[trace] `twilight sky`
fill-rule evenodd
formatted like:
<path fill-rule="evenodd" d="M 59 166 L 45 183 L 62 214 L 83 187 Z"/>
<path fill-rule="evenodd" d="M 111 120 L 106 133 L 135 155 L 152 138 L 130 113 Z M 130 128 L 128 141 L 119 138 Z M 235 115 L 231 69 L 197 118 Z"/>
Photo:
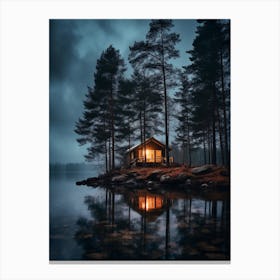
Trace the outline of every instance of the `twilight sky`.
<path fill-rule="evenodd" d="M 126 75 L 129 76 L 131 72 L 131 68 L 128 62 L 129 47 L 136 41 L 144 40 L 145 36 L 149 29 L 149 24 L 150 20 L 50 20 L 50 163 L 84 162 L 83 156 L 86 152 L 86 148 L 79 146 L 76 140 L 77 136 L 74 131 L 75 123 L 82 115 L 83 109 L 83 102 L 87 90 L 87 86 L 92 86 L 96 63 L 103 51 L 112 44 L 115 48 L 120 50 L 120 53 L 125 60 L 128 69 Z M 195 36 L 196 20 L 174 20 L 174 31 L 180 34 L 181 42 L 176 46 L 180 51 L 180 58 L 174 60 L 174 65 L 178 67 L 189 64 L 188 56 L 185 51 L 192 48 L 192 42 Z"/>

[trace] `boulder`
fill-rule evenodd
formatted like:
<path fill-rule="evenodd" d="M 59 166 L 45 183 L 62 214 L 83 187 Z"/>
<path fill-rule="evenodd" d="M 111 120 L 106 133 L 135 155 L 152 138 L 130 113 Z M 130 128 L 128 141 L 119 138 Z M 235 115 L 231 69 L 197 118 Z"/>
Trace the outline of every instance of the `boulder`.
<path fill-rule="evenodd" d="M 180 173 L 177 177 L 176 175 L 176 180 L 179 182 L 184 182 L 188 179 L 190 178 L 188 178 L 189 176 L 185 173 Z"/>
<path fill-rule="evenodd" d="M 161 170 L 155 170 L 151 172 L 147 178 L 149 180 L 159 180 L 160 178 L 160 174 L 161 176 L 162 172 Z"/>
<path fill-rule="evenodd" d="M 154 182 L 152 181 L 148 181 L 147 184 L 148 187 L 150 187 L 154 186 Z"/>
<path fill-rule="evenodd" d="M 135 178 L 138 183 L 142 183 L 146 180 L 145 179 L 142 175 L 140 175 Z"/>
<path fill-rule="evenodd" d="M 133 179 L 130 179 L 126 181 L 124 181 L 124 184 L 130 186 L 136 186 L 137 184 L 136 180 L 132 178 Z"/>
<path fill-rule="evenodd" d="M 171 181 L 171 177 L 169 175 L 165 174 L 163 174 L 160 178 L 160 182 L 163 183 L 169 183 Z"/>
<path fill-rule="evenodd" d="M 203 183 L 203 185 L 202 183 L 200 187 L 203 189 L 204 189 L 208 188 L 208 184 L 207 183 Z"/>
<path fill-rule="evenodd" d="M 190 178 L 189 178 L 187 179 L 186 179 L 185 183 L 187 186 L 191 186 L 192 183 Z"/>
<path fill-rule="evenodd" d="M 160 183 L 163 184 L 177 185 L 178 187 L 180 184 L 184 184 L 185 182 L 188 178 L 187 174 L 179 174 L 176 176 L 171 176 L 167 174 L 163 174 L 160 178 Z"/>
<path fill-rule="evenodd" d="M 213 165 L 204 165 L 202 166 L 193 168 L 191 172 L 196 175 L 206 174 L 211 172 L 213 169 Z"/>

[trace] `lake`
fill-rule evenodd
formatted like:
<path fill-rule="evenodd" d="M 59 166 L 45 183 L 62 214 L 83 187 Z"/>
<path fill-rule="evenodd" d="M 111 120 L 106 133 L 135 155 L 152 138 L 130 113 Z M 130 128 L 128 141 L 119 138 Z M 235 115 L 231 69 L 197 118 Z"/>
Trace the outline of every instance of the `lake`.
<path fill-rule="evenodd" d="M 171 188 L 155 192 L 144 189 L 132 189 L 96 187 L 76 186 L 75 182 L 96 175 L 85 172 L 55 172 L 50 175 L 50 260 L 62 260 L 66 261 L 77 260 L 230 260 L 230 198 L 228 193 L 224 192 L 204 191 L 196 192 L 188 190 L 176 190 Z"/>

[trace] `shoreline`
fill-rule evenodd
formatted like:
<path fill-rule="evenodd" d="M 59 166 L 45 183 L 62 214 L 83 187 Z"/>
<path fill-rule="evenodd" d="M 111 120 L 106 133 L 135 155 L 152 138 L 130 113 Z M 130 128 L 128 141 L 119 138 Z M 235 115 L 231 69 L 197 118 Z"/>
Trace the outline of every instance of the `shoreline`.
<path fill-rule="evenodd" d="M 222 166 L 210 165 L 205 165 L 197 167 L 187 167 L 183 165 L 178 167 L 168 167 L 164 166 L 154 167 L 141 167 L 125 168 L 102 174 L 97 177 L 88 178 L 84 180 L 76 182 L 76 186 L 84 185 L 92 187 L 104 186 L 114 188 L 115 186 L 122 187 L 129 189 L 139 189 L 158 190 L 163 188 L 174 189 L 187 189 L 206 190 L 229 191 L 230 185 L 230 173 L 228 169 Z"/>

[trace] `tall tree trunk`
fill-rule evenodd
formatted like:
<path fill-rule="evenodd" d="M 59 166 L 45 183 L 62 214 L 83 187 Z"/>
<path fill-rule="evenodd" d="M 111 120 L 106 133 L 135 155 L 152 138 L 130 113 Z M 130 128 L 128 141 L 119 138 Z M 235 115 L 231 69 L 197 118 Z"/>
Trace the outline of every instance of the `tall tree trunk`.
<path fill-rule="evenodd" d="M 221 125 L 220 116 L 218 109 L 216 110 L 218 122 L 219 132 L 219 140 L 220 144 L 221 156 L 222 165 L 226 164 L 225 163 L 224 158 L 224 152 L 223 137 L 223 133 Z"/>
<path fill-rule="evenodd" d="M 161 31 L 161 57 L 163 81 L 164 91 L 164 100 L 165 118 L 165 150 L 166 164 L 169 165 L 169 139 L 168 122 L 168 112 L 167 95 L 166 76 L 165 71 L 165 67 L 164 50 L 163 39 L 162 28 Z"/>
<path fill-rule="evenodd" d="M 213 85 L 213 89 L 212 108 L 212 143 L 213 147 L 212 152 L 212 164 L 216 165 L 217 164 L 216 155 L 216 122 L 215 109 L 217 104 L 216 103 L 216 91 L 214 83 Z"/>
<path fill-rule="evenodd" d="M 112 144 L 112 169 L 115 169 L 115 142 L 114 119 L 114 108 L 113 91 L 113 78 L 111 78 L 111 128 Z"/>
<path fill-rule="evenodd" d="M 139 114 L 140 128 L 140 139 L 141 145 L 143 143 L 143 139 L 142 126 L 142 112 L 141 109 Z"/>
<path fill-rule="evenodd" d="M 215 114 L 213 111 L 212 116 L 213 120 L 212 121 L 212 159 L 211 163 L 215 165 L 216 165 L 216 129 L 215 118 Z"/>
<path fill-rule="evenodd" d="M 128 131 L 129 129 L 128 138 L 128 152 L 129 150 L 127 158 L 125 158 L 125 161 L 128 161 L 125 163 L 128 164 L 129 168 L 130 167 L 131 161 L 131 151 L 129 151 L 131 147 L 131 133 L 130 122 L 128 122 Z"/>
<path fill-rule="evenodd" d="M 207 138 L 208 144 L 208 164 L 212 163 L 211 162 L 211 148 L 212 150 L 211 145 L 211 141 L 210 128 L 210 124 L 208 124 Z"/>
<path fill-rule="evenodd" d="M 206 153 L 206 142 L 205 144 L 206 141 L 205 132 L 203 132 L 203 144 L 204 158 L 204 164 L 208 163 L 207 162 Z"/>
<path fill-rule="evenodd" d="M 224 131 L 225 147 L 225 161 L 227 166 L 229 166 L 229 148 L 228 141 L 227 128 L 227 124 L 226 107 L 224 82 L 223 56 L 223 52 L 221 47 L 220 58 L 221 75 L 222 93 L 222 103 L 224 127 Z"/>
<path fill-rule="evenodd" d="M 107 150 L 108 152 L 107 147 L 107 139 L 105 139 L 104 144 L 105 158 L 105 162 L 106 174 L 108 171 L 108 156 L 107 152 L 108 154 Z M 104 116 L 104 121 L 103 126 L 105 132 L 106 130 L 106 119 Z"/>
<path fill-rule="evenodd" d="M 104 141 L 105 156 L 105 160 L 106 174 L 108 171 L 108 165 L 107 150 L 107 140 Z"/>
<path fill-rule="evenodd" d="M 185 141 L 184 139 L 182 143 L 183 155 L 183 164 L 187 163 L 186 162 L 185 160 L 186 156 L 186 148 Z"/>
<path fill-rule="evenodd" d="M 147 157 L 146 156 L 146 142 L 145 144 L 146 140 L 146 103 L 144 98 L 144 104 L 143 119 L 143 133 L 144 139 L 143 137 L 144 145 L 144 163 L 146 164 Z"/>
<path fill-rule="evenodd" d="M 130 149 L 131 145 L 131 132 L 130 121 L 128 124 L 129 135 L 128 133 L 128 149 Z"/>
<path fill-rule="evenodd" d="M 163 73 L 164 89 L 164 96 L 165 120 L 165 140 L 166 140 L 165 150 L 166 162 L 168 166 L 169 164 L 169 138 L 168 123 L 168 119 L 167 96 L 166 82 L 165 73 L 165 69 L 164 64 L 162 69 Z"/>
<path fill-rule="evenodd" d="M 108 148 L 109 162 L 109 171 L 111 171 L 112 167 L 111 151 L 111 137 L 109 137 L 108 142 Z"/>
<path fill-rule="evenodd" d="M 191 150 L 191 146 L 189 142 L 188 147 L 189 161 L 189 167 L 193 166 L 192 165 L 192 159 Z"/>
<path fill-rule="evenodd" d="M 191 148 L 190 133 L 189 118 L 188 112 L 186 116 L 187 126 L 187 136 L 188 146 L 189 162 L 189 167 L 191 167 L 192 163 L 191 152 Z"/>

